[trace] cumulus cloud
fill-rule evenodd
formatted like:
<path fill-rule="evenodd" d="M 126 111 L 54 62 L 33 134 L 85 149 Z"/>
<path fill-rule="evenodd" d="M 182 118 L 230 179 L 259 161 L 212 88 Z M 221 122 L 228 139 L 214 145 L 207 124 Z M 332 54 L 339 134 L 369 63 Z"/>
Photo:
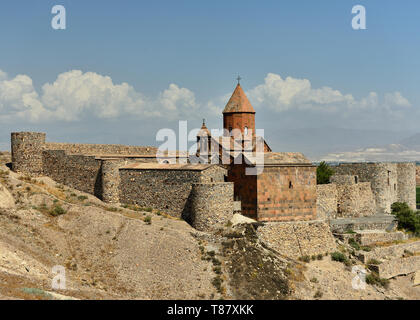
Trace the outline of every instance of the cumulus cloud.
<path fill-rule="evenodd" d="M 283 79 L 280 75 L 269 73 L 266 77 L 263 84 L 257 86 L 248 92 L 250 98 L 254 103 L 256 107 L 268 108 L 277 112 L 282 112 L 290 110 L 313 110 L 319 112 L 347 112 L 365 109 L 384 109 L 406 107 L 410 107 L 411 103 L 399 92 L 387 93 L 381 101 L 376 92 L 370 92 L 368 96 L 364 97 L 359 100 L 355 99 L 352 94 L 344 94 L 338 90 L 329 87 L 313 88 L 309 80 L 305 79 L 298 79 L 290 77 Z"/>
<path fill-rule="evenodd" d="M 0 121 L 25 120 L 33 123 L 52 121 L 76 121 L 87 117 L 105 119 L 127 117 L 142 119 L 152 118 L 174 120 L 207 117 L 219 117 L 232 92 L 201 104 L 196 101 L 194 92 L 173 83 L 154 97 L 147 96 L 125 82 L 116 85 L 110 77 L 91 72 L 85 72 L 74 70 L 59 74 L 54 82 L 44 84 L 39 92 L 34 88 L 32 79 L 26 75 L 19 75 L 10 79 L 5 72 L 0 70 Z M 328 87 L 313 88 L 309 80 L 290 77 L 283 78 L 278 74 L 268 73 L 262 84 L 258 85 L 247 92 L 249 99 L 256 108 L 267 109 L 277 113 L 314 111 L 316 115 L 327 114 L 335 119 L 356 118 L 363 114 L 365 121 L 369 113 L 376 122 L 379 116 L 386 115 L 402 119 L 405 111 L 410 109 L 411 103 L 398 91 L 384 94 L 382 98 L 375 92 L 371 92 L 365 97 L 357 99 L 350 94 L 345 94 L 336 89 Z"/>
<path fill-rule="evenodd" d="M 47 83 L 43 85 L 41 94 L 37 93 L 33 86 L 32 79 L 25 75 L 19 75 L 9 80 L 6 74 L 0 70 L 0 119 L 9 120 L 14 117 L 32 122 L 55 120 L 73 121 L 78 120 L 85 116 L 91 116 L 99 118 L 114 118 L 122 116 L 155 117 L 161 117 L 174 118 L 197 108 L 194 93 L 185 88 L 181 88 L 175 84 L 172 84 L 155 98 L 148 97 L 137 91 L 128 83 L 114 84 L 110 77 L 91 72 L 84 73 L 78 69 L 60 74 L 53 83 Z"/>

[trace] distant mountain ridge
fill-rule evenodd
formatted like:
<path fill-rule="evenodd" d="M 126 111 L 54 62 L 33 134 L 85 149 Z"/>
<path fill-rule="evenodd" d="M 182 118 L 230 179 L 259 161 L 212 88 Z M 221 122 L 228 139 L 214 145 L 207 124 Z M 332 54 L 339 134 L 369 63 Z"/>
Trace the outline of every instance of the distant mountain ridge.
<path fill-rule="evenodd" d="M 382 146 L 361 148 L 355 149 L 352 151 L 338 152 L 334 152 L 323 155 L 316 159 L 312 159 L 315 161 L 340 162 L 355 162 L 374 161 L 393 162 L 402 161 L 400 162 L 413 161 L 417 162 L 420 161 L 420 132 L 407 138 L 402 139 L 397 143 L 386 144 Z"/>

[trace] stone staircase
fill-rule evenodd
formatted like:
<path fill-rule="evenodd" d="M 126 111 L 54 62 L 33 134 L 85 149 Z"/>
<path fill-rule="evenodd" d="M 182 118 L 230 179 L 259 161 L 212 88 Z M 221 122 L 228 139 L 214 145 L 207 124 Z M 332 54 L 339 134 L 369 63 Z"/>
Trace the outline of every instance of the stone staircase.
<path fill-rule="evenodd" d="M 410 274 L 420 271 L 420 240 L 409 239 L 405 233 L 396 230 L 397 224 L 393 215 L 373 215 L 375 216 L 356 218 L 343 218 L 330 220 L 330 227 L 335 237 L 348 245 L 349 239 L 353 239 L 362 247 L 356 253 L 361 262 L 365 264 L 369 269 L 378 273 L 381 278 L 389 279 L 398 276 Z M 370 248 L 370 251 L 363 251 L 365 250 Z"/>

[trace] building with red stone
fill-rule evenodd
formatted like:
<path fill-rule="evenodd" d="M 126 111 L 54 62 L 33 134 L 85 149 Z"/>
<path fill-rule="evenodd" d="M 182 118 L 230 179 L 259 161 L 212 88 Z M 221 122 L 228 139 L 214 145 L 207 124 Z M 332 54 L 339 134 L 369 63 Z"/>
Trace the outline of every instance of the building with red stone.
<path fill-rule="evenodd" d="M 223 112 L 223 119 L 224 137 L 212 137 L 204 122 L 197 139 L 198 143 L 198 154 L 204 148 L 208 151 L 212 150 L 209 142 L 213 142 L 218 153 L 219 160 L 228 170 L 227 181 L 234 183 L 234 196 L 236 201 L 241 201 L 241 208 L 242 214 L 260 221 L 287 221 L 310 220 L 316 219 L 316 167 L 300 153 L 273 152 L 265 140 L 260 138 L 256 134 L 255 111 L 242 88 L 238 83 Z M 261 154 L 262 164 L 252 158 L 257 155 L 257 141 L 262 141 Z M 222 157 L 228 155 L 229 163 L 221 162 Z M 259 174 L 248 173 L 252 169 L 259 169 Z"/>

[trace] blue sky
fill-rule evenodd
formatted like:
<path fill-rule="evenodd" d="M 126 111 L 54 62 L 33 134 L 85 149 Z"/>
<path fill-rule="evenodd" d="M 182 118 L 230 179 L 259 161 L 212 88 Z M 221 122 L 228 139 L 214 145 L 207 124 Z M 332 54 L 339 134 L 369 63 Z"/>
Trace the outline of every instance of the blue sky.
<path fill-rule="evenodd" d="M 58 1 L 5 0 L 0 3 L 0 70 L 6 73 L 8 82 L 20 74 L 31 78 L 34 91 L 42 101 L 44 83 L 54 83 L 59 75 L 74 70 L 110 77 L 115 85 L 126 83 L 138 94 L 147 98 L 145 104 L 152 104 L 154 110 L 160 110 L 162 93 L 173 84 L 190 92 L 176 93 L 189 95 L 174 103 L 174 108 L 186 109 L 174 115 L 195 122 L 203 117 L 207 117 L 211 126 L 221 126 L 221 117 L 208 110 L 210 105 L 222 109 L 227 95 L 233 91 L 237 74 L 243 78 L 242 85 L 256 106 L 259 124 L 271 134 L 276 135 L 276 130 L 326 126 L 372 130 L 390 129 L 399 132 L 416 133 L 416 122 L 413 116 L 419 116 L 420 85 L 420 2 L 412 0 L 402 1 L 377 0 L 361 1 L 334 0 L 262 1 L 183 1 L 179 0 L 163 1 L 84 1 L 80 0 Z M 141 116 L 124 118 L 125 111 L 113 116 L 97 117 L 91 112 L 69 117 L 51 117 L 51 122 L 45 119 L 29 120 L 24 116 L 7 118 L 2 125 L 1 135 L 8 134 L 4 130 L 37 129 L 47 131 L 49 136 L 71 140 L 87 141 L 85 133 L 91 133 L 91 139 L 133 143 L 133 135 L 139 142 L 152 143 L 157 129 L 163 126 L 175 126 L 176 116 L 169 121 L 165 117 Z M 363 108 L 349 108 L 347 99 L 328 100 L 324 109 L 320 101 L 312 108 L 315 92 L 307 99 L 284 100 L 283 93 L 270 93 L 265 88 L 255 89 L 265 84 L 269 73 L 285 78 L 308 79 L 312 89 L 327 87 L 353 97 L 352 106 L 362 104 L 362 100 L 374 91 L 379 97 L 378 101 Z M 367 30 L 354 31 L 351 27 L 351 8 L 357 4 L 365 5 L 367 13 Z M 67 30 L 52 30 L 50 23 L 52 18 L 51 9 L 56 4 L 64 5 L 67 12 Z M 46 97 L 41 103 L 48 109 L 60 108 Z M 138 125 L 143 126 L 152 132 L 138 133 Z M 0 109 L 6 115 L 7 100 Z M 95 108 L 90 102 L 81 109 Z M 166 106 L 163 111 L 173 110 L 172 106 Z M 273 82 L 283 86 L 275 76 Z M 67 96 L 56 100 L 66 102 Z M 276 136 L 267 140 L 281 140 Z M 343 102 L 347 107 L 342 112 Z M 189 93 L 193 93 L 194 103 Z M 307 106 L 302 109 L 300 103 Z"/>

